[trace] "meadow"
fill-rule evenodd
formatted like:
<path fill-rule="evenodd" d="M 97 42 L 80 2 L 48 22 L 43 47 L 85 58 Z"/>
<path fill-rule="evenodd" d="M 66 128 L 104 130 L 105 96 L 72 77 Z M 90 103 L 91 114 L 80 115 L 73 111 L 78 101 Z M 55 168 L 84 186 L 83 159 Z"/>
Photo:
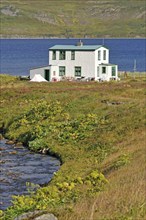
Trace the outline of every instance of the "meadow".
<path fill-rule="evenodd" d="M 0 75 L 1 89 L 0 103 L 1 101 L 0 127 L 6 138 L 23 143 L 32 151 L 51 154 L 59 158 L 62 164 L 60 169 L 53 177 L 50 183 L 38 188 L 36 192 L 30 190 L 28 185 L 29 196 L 14 196 L 13 201 L 13 205 L 5 211 L 0 212 L 2 220 L 12 220 L 23 213 L 36 210 L 41 210 L 45 213 L 53 213 L 60 220 L 142 220 L 146 218 L 145 187 L 145 115 L 144 107 L 145 105 L 145 86 L 146 78 L 144 74 L 135 74 L 134 78 L 130 73 L 127 77 L 121 76 L 121 80 L 117 82 L 77 82 L 33 83 L 21 80 L 17 77 L 2 74 Z"/>

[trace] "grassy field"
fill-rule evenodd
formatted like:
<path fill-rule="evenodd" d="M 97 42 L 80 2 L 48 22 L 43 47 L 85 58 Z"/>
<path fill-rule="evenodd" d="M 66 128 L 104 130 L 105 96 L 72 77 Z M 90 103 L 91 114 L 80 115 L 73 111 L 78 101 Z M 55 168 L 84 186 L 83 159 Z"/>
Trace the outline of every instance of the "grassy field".
<path fill-rule="evenodd" d="M 135 74 L 135 78 L 129 74 L 127 78 L 123 78 L 117 82 L 102 83 L 94 82 L 67 82 L 45 83 L 31 83 L 27 81 L 20 81 L 18 78 L 0 74 L 1 86 L 1 93 L 0 100 L 1 104 L 0 125 L 1 129 L 5 132 L 5 136 L 16 141 L 25 143 L 31 150 L 39 152 L 48 153 L 58 156 L 62 163 L 60 170 L 54 174 L 52 181 L 47 185 L 37 190 L 37 192 L 32 192 L 30 196 L 18 196 L 14 198 L 13 205 L 4 212 L 1 211 L 1 220 L 10 220 L 25 212 L 37 210 L 43 210 L 44 213 L 49 212 L 53 213 L 57 216 L 59 220 L 142 220 L 146 218 L 145 187 L 145 143 L 146 139 L 145 132 L 145 84 L 146 80 L 145 75 Z"/>
<path fill-rule="evenodd" d="M 1 0 L 0 10 L 1 24 L 1 36 L 6 37 L 63 37 L 67 38 L 70 37 L 83 38 L 88 37 L 92 38 L 103 37 L 145 37 L 145 0 L 105 0 L 85 1 L 81 0 L 77 1 L 57 0 L 41 0 L 43 1 L 35 0 L 10 0 L 12 1 L 5 0 Z"/>

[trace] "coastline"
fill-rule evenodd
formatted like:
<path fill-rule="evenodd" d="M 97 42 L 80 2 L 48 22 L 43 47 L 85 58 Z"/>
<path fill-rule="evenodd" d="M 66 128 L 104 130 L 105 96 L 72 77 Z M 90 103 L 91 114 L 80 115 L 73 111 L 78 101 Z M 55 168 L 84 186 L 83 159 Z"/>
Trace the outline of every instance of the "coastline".
<path fill-rule="evenodd" d="M 0 39 L 2 40 L 3 39 L 146 39 L 146 37 L 139 36 L 131 37 L 112 37 L 108 36 L 107 38 L 107 36 L 99 37 L 89 37 L 91 36 L 87 37 L 71 37 L 59 36 L 61 37 L 57 36 L 48 37 L 46 36 L 35 36 L 19 35 L 0 35 Z"/>

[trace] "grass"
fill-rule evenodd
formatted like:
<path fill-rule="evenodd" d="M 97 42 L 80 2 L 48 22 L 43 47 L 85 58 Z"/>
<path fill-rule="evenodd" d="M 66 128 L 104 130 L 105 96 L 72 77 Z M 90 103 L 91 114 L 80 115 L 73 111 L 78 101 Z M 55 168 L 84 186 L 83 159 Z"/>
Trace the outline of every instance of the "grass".
<path fill-rule="evenodd" d="M 59 157 L 62 161 L 62 165 L 60 169 L 53 177 L 50 183 L 29 196 L 19 196 L 14 198 L 13 203 L 14 205 L 1 214 L 3 220 L 12 219 L 25 212 L 36 210 L 41 210 L 54 213 L 61 220 L 117 220 L 143 220 L 146 216 L 145 209 L 146 207 L 145 200 L 145 113 L 144 109 L 145 103 L 145 75 L 135 74 L 135 79 L 129 72 L 126 78 L 121 76 L 121 80 L 118 82 L 101 83 L 93 82 L 68 82 L 46 83 L 32 83 L 25 81 L 21 81 L 16 77 L 1 74 L 1 95 L 0 99 L 1 103 L 0 126 L 4 131 L 7 138 L 23 142 L 31 149 L 35 151 L 48 152 Z"/>
<path fill-rule="evenodd" d="M 1 7 L 0 5 L 1 13 L 1 35 L 9 37 L 13 36 L 34 37 L 63 37 L 67 38 L 70 37 L 78 38 L 78 37 L 82 38 L 86 37 L 90 38 L 105 37 L 145 37 L 145 1 L 143 0 L 138 1 L 136 0 L 128 1 L 122 0 L 108 0 L 84 1 L 84 5 L 82 0 L 69 2 L 65 0 L 57 0 L 53 1 L 51 0 L 47 0 L 39 1 L 35 0 L 35 8 L 34 5 L 34 0 L 29 1 L 19 0 L 11 0 L 11 2 L 7 1 L 1 1 Z"/>

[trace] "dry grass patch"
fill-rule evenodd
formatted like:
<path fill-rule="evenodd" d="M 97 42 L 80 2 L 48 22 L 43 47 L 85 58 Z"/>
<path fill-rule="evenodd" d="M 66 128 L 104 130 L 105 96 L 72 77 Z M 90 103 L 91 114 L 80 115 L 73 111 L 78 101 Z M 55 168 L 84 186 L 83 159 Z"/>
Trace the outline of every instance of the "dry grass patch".
<path fill-rule="evenodd" d="M 106 189 L 106 191 L 100 192 L 97 197 L 91 198 L 84 198 L 77 204 L 73 207 L 70 208 L 70 212 L 63 212 L 63 218 L 60 216 L 59 220 L 106 220 L 104 219 L 113 220 L 119 219 L 126 220 L 144 220 L 146 217 L 146 189 L 145 178 L 146 162 L 145 155 L 146 151 L 145 146 L 146 136 L 144 130 L 140 130 L 136 132 L 130 137 L 126 147 L 126 140 L 120 146 L 120 150 L 114 154 L 109 157 L 102 165 L 103 172 L 108 166 L 109 168 L 122 152 L 126 154 L 130 154 L 131 158 L 130 163 L 118 169 L 111 169 L 113 170 L 105 175 L 109 181 L 109 185 Z"/>

